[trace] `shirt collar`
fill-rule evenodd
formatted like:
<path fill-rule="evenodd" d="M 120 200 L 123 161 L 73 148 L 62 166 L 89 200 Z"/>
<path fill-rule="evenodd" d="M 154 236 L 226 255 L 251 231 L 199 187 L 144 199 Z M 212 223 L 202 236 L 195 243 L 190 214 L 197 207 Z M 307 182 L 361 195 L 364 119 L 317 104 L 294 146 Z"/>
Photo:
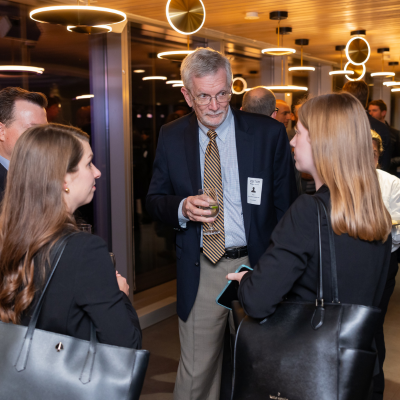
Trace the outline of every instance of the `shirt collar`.
<path fill-rule="evenodd" d="M 10 161 L 5 158 L 1 156 L 0 157 L 0 164 L 2 164 L 5 169 L 8 170 L 9 168 Z"/>
<path fill-rule="evenodd" d="M 218 136 L 216 137 L 218 138 L 224 142 L 226 140 L 230 124 L 233 117 L 232 110 L 231 112 L 231 107 L 229 107 L 227 116 L 224 122 L 217 128 L 215 130 Z M 207 140 L 209 140 L 207 133 L 210 130 L 206 127 L 198 120 L 198 123 L 200 130 L 203 134 L 200 139 L 203 144 Z"/>

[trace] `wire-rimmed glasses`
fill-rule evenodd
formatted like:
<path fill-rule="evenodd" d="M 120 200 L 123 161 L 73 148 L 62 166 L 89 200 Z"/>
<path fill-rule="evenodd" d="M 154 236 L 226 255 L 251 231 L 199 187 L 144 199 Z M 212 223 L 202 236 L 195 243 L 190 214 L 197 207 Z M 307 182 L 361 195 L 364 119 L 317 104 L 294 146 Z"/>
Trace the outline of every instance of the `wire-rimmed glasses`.
<path fill-rule="evenodd" d="M 215 96 L 211 96 L 207 94 L 201 94 L 198 96 L 193 96 L 188 89 L 189 94 L 190 93 L 197 105 L 206 105 L 210 104 L 212 99 L 215 98 L 218 103 L 222 104 L 230 101 L 232 96 L 232 93 L 226 91 L 222 91 Z"/>

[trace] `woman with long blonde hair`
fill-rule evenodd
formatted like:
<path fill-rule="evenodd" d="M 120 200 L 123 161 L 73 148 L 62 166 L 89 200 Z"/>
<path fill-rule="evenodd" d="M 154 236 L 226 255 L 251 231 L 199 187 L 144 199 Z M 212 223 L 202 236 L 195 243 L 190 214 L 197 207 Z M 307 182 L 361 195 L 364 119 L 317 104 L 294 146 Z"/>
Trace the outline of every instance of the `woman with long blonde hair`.
<path fill-rule="evenodd" d="M 272 232 L 270 245 L 252 272 L 228 274 L 227 278 L 239 281 L 239 299 L 248 316 L 266 321 L 263 334 L 267 335 L 268 327 L 282 330 L 281 338 L 269 337 L 270 341 L 276 340 L 274 354 L 265 354 L 266 360 L 255 359 L 254 349 L 241 352 L 244 360 L 247 353 L 255 364 L 249 365 L 244 361 L 248 370 L 261 368 L 263 374 L 271 363 L 276 366 L 268 378 L 282 393 L 282 398 L 290 397 L 288 393 L 291 384 L 291 395 L 302 390 L 301 399 L 366 399 L 371 388 L 374 363 L 376 359 L 372 341 L 376 328 L 376 321 L 368 320 L 360 331 L 352 331 L 352 320 L 343 321 L 345 333 L 341 329 L 341 321 L 345 314 L 341 305 L 355 309 L 373 313 L 376 317 L 385 286 L 391 251 L 391 218 L 383 201 L 375 168 L 369 122 L 361 103 L 349 93 L 322 95 L 309 100 L 300 108 L 296 134 L 291 143 L 295 150 L 296 169 L 313 176 L 317 191 L 314 196 L 302 195 L 293 204 Z M 289 335 L 285 327 L 298 328 L 295 322 L 299 306 L 293 305 L 293 314 L 288 315 L 289 305 L 298 302 L 309 305 L 299 336 L 311 342 L 328 334 L 330 339 L 311 350 L 299 340 L 293 330 Z M 320 255 L 322 260 L 323 298 L 318 288 Z M 358 351 L 350 337 L 364 338 L 365 347 Z M 320 225 L 317 206 L 321 201 L 327 211 L 327 217 L 322 211 Z M 341 316 L 336 324 L 329 303 Z M 277 318 L 270 317 L 284 299 L 289 300 L 278 309 Z M 332 242 L 328 235 L 333 229 Z M 252 333 L 263 335 L 253 328 Z M 335 280 L 335 263 L 337 275 L 337 286 Z M 249 329 L 250 322 L 242 329 Z M 342 378 L 347 382 L 340 383 Z"/>
<path fill-rule="evenodd" d="M 95 183 L 101 174 L 92 161 L 93 155 L 87 134 L 79 129 L 56 124 L 33 127 L 21 135 L 13 151 L 0 217 L 0 321 L 7 323 L 28 325 L 33 311 L 51 270 L 49 263 L 51 250 L 60 239 L 71 233 L 75 233 L 68 241 L 58 265 L 46 291 L 37 328 L 89 340 L 91 322 L 96 327 L 98 340 L 103 343 L 125 347 L 141 348 L 141 332 L 137 315 L 128 297 L 129 287 L 124 278 L 116 274 L 105 243 L 101 238 L 78 230 L 73 214 L 76 209 L 92 200 L 96 188 Z"/>

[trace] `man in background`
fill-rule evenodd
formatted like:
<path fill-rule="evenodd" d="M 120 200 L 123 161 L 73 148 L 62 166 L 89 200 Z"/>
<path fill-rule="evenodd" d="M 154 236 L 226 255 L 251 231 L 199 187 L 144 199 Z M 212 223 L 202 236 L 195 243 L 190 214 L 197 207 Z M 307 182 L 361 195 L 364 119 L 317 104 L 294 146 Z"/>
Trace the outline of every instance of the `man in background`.
<path fill-rule="evenodd" d="M 272 91 L 261 86 L 258 86 L 245 93 L 243 97 L 242 107 L 241 110 L 248 112 L 266 115 L 275 119 L 277 111 L 276 110 L 276 99 Z"/>
<path fill-rule="evenodd" d="M 60 123 L 60 119 L 61 101 L 59 97 L 57 96 L 53 96 L 55 97 L 49 97 L 47 107 L 46 106 L 47 119 L 49 123 Z"/>
<path fill-rule="evenodd" d="M 383 100 L 379 99 L 380 100 L 374 100 L 369 103 L 368 108 L 369 115 L 375 118 L 379 121 L 383 123 L 389 128 L 391 135 L 391 142 L 392 148 L 390 168 L 388 172 L 400 178 L 400 175 L 397 169 L 400 169 L 400 131 L 390 126 L 386 121 L 387 107 Z"/>
<path fill-rule="evenodd" d="M 16 87 L 10 87 L 0 90 L 0 199 L 5 189 L 6 178 L 12 153 L 16 142 L 21 135 L 29 128 L 35 125 L 47 124 L 46 112 L 47 100 L 44 94 L 36 92 L 32 92 Z"/>
<path fill-rule="evenodd" d="M 392 150 L 391 139 L 391 134 L 389 128 L 383 123 L 372 117 L 367 111 L 367 115 L 370 123 L 371 128 L 375 131 L 381 136 L 383 144 L 384 151 L 379 160 L 380 165 L 382 170 L 389 172 L 390 167 Z M 368 86 L 365 81 L 359 80 L 361 81 L 349 81 L 344 85 L 342 90 L 351 94 L 357 98 L 360 101 L 364 108 L 366 108 L 369 94 L 369 90 Z"/>
<path fill-rule="evenodd" d="M 289 106 L 285 101 L 281 100 L 277 99 L 279 100 L 276 100 L 276 106 L 278 110 L 275 119 L 280 122 L 283 123 L 286 129 L 288 128 L 288 124 L 289 122 L 292 118 L 292 114 L 290 110 Z"/>

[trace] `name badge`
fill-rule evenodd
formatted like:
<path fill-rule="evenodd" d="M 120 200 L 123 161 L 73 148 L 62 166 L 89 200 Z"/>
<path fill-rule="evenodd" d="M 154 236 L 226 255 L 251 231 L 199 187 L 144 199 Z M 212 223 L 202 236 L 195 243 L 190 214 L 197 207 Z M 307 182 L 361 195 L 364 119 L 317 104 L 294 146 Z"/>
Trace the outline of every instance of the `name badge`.
<path fill-rule="evenodd" d="M 261 197 L 262 191 L 263 179 L 257 178 L 250 178 L 249 176 L 248 180 L 247 197 L 247 201 L 249 204 L 260 205 L 261 203 Z"/>

